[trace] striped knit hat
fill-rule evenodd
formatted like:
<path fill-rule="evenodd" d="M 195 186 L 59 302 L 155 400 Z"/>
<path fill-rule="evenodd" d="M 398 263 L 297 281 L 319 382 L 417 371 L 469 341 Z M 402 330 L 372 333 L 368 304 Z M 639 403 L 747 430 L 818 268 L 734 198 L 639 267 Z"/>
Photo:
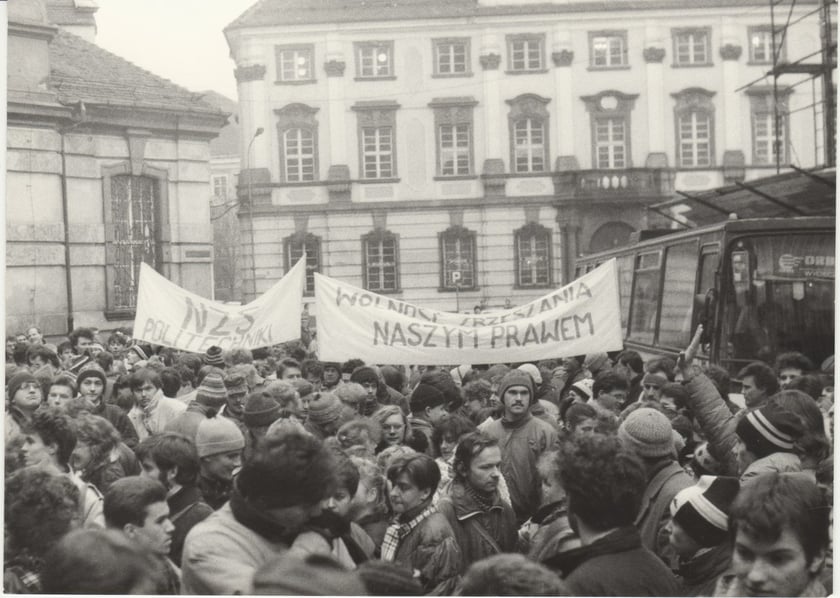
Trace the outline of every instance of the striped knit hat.
<path fill-rule="evenodd" d="M 737 424 L 736 433 L 746 448 L 758 458 L 762 458 L 777 452 L 794 452 L 794 443 L 802 434 L 802 426 L 796 415 L 786 409 L 772 403 L 767 404 L 747 413 Z"/>
<path fill-rule="evenodd" d="M 701 476 L 697 484 L 684 489 L 676 494 L 670 506 L 670 511 L 674 521 L 679 524 L 688 536 L 704 547 L 715 547 L 727 539 L 729 509 L 739 490 L 739 481 L 733 477 Z"/>
<path fill-rule="evenodd" d="M 201 404 L 218 410 L 227 400 L 227 392 L 221 375 L 214 372 L 206 375 L 197 389 L 196 394 L 196 401 Z"/>

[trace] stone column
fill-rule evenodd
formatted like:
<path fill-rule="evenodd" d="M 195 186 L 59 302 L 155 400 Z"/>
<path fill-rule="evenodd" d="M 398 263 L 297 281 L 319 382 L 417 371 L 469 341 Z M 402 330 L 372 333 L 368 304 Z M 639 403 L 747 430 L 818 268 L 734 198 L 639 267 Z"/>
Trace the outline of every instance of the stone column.
<path fill-rule="evenodd" d="M 672 118 L 673 112 L 665 106 L 664 70 L 663 60 L 666 54 L 665 49 L 656 45 L 650 45 L 643 50 L 643 56 L 646 63 L 646 96 L 648 112 L 648 154 L 645 165 L 649 168 L 668 166 L 667 151 L 665 119 Z M 652 43 L 662 43 L 658 41 Z"/>
<path fill-rule="evenodd" d="M 505 150 L 502 146 L 502 140 L 504 136 L 500 130 L 506 121 L 501 115 L 500 65 L 502 57 L 496 36 L 492 34 L 486 34 L 482 41 L 482 47 L 479 59 L 482 70 L 483 96 L 485 162 L 482 167 L 482 175 L 501 175 L 484 178 L 483 182 L 486 196 L 504 196 L 505 192 L 505 164 L 504 160 Z"/>
<path fill-rule="evenodd" d="M 742 95 L 733 91 L 740 78 L 739 69 L 739 61 L 742 51 L 741 46 L 733 43 L 725 43 L 720 49 L 720 55 L 723 62 L 722 77 L 722 94 L 723 100 L 722 121 L 724 133 L 723 144 L 723 168 L 724 180 L 728 183 L 735 181 L 742 181 L 745 176 L 745 157 L 744 152 L 741 148 L 749 145 L 749 140 L 742 140 L 741 133 L 744 128 L 741 119 L 741 107 Z"/>
<path fill-rule="evenodd" d="M 244 167 L 247 163 L 250 168 L 265 167 L 269 164 L 270 146 L 271 135 L 265 133 L 254 140 L 251 148 L 250 159 L 246 153 L 252 138 L 257 128 L 261 127 L 267 132 L 271 124 L 266 121 L 267 113 L 266 105 L 267 99 L 265 78 L 266 74 L 266 67 L 262 64 L 247 63 L 237 67 L 234 73 L 237 81 L 240 111 L 241 139 L 241 162 Z"/>
<path fill-rule="evenodd" d="M 571 64 L 574 58 L 574 51 L 567 49 L 563 49 L 552 53 L 552 59 L 554 66 L 554 87 L 557 104 L 556 129 L 558 137 L 557 150 L 559 156 L 575 156 L 575 133 L 573 85 Z"/>

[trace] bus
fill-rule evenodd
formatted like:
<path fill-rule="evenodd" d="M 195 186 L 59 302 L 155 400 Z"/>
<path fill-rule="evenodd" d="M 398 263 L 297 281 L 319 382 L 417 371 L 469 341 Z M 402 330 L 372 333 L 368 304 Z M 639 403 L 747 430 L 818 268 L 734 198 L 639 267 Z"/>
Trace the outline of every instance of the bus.
<path fill-rule="evenodd" d="M 758 359 L 771 363 L 777 355 L 786 351 L 800 351 L 810 358 L 818 368 L 834 354 L 835 217 L 808 217 L 731 219 L 686 230 L 645 231 L 639 240 L 627 246 L 582 257 L 576 261 L 576 275 L 581 275 L 612 258 L 617 258 L 622 322 L 626 348 L 635 350 L 647 358 L 657 355 L 675 356 L 688 345 L 698 324 L 705 326 L 699 361 L 724 366 L 734 377 L 745 364 Z"/>

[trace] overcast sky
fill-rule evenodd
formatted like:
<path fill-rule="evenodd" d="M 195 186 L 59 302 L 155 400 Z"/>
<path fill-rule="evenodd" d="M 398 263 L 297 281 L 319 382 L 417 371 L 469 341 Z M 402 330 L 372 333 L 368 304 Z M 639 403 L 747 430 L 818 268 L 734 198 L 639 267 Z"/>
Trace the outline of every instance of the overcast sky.
<path fill-rule="evenodd" d="M 100 46 L 155 74 L 168 79 L 193 91 L 214 90 L 236 101 L 236 85 L 233 73 L 234 66 L 222 29 L 258 0 L 96 0 L 100 7 L 95 16 L 98 27 L 97 42 Z"/>

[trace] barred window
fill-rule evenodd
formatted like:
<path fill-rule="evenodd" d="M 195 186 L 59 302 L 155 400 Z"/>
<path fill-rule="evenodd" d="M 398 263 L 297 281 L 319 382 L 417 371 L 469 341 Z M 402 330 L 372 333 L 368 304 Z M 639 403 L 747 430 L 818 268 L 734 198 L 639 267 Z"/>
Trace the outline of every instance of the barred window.
<path fill-rule="evenodd" d="M 362 238 L 363 253 L 363 271 L 364 287 L 368 290 L 381 293 L 399 292 L 399 271 L 398 254 L 399 248 L 397 236 L 387 231 L 375 231 Z"/>
<path fill-rule="evenodd" d="M 306 252 L 306 276 L 305 293 L 309 295 L 314 294 L 314 272 L 321 272 L 321 238 L 312 234 L 296 234 L 284 239 L 284 254 L 286 258 L 285 265 L 287 273 L 298 261 Z"/>
<path fill-rule="evenodd" d="M 474 232 L 459 226 L 453 226 L 440 234 L 440 253 L 442 278 L 440 287 L 445 290 L 468 289 L 473 289 L 477 286 L 476 277 L 476 236 Z"/>
<path fill-rule="evenodd" d="M 515 232 L 516 286 L 520 288 L 545 288 L 551 286 L 552 280 L 551 257 L 551 230 L 536 224 L 531 223 Z"/>

